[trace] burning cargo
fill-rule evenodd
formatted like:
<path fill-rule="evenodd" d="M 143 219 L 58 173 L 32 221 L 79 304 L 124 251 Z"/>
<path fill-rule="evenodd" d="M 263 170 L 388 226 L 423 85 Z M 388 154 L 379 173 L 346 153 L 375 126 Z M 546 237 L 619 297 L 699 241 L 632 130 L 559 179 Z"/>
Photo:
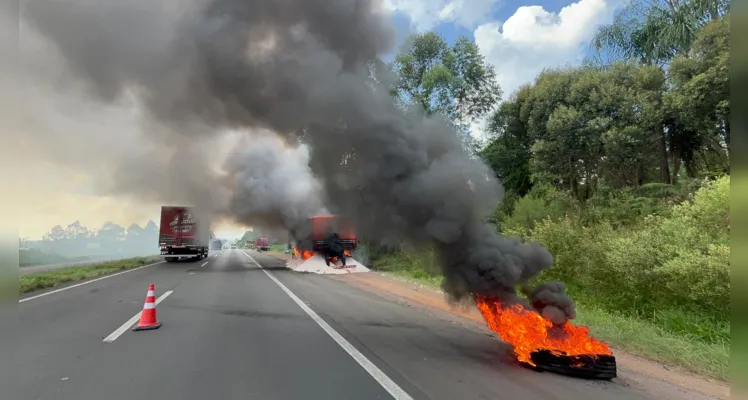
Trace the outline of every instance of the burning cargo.
<path fill-rule="evenodd" d="M 334 269 L 345 269 L 349 272 L 364 272 L 369 270 L 351 257 L 352 252 L 358 247 L 358 241 L 355 222 L 349 217 L 333 214 L 323 214 L 309 218 L 290 231 L 291 240 L 294 244 L 293 249 L 293 258 L 304 262 L 302 263 L 316 272 L 328 271 L 324 273 L 332 273 Z M 299 270 L 298 266 L 292 269 Z"/>
<path fill-rule="evenodd" d="M 295 242 L 294 255 L 306 260 L 316 254 L 324 255 L 326 264 L 337 262 L 339 259 L 345 266 L 345 257 L 349 257 L 352 251 L 357 248 L 358 242 L 354 222 L 349 218 L 340 215 L 330 214 L 313 216 L 294 229 L 291 234 Z"/>
<path fill-rule="evenodd" d="M 296 246 L 299 251 L 320 252 L 324 252 L 328 249 L 330 244 L 328 240 L 331 235 L 337 234 L 345 250 L 352 251 L 356 249 L 358 242 L 354 223 L 351 219 L 343 216 L 332 214 L 324 214 L 312 217 L 308 219 L 302 224 L 294 229 L 291 233 L 296 242 Z"/>

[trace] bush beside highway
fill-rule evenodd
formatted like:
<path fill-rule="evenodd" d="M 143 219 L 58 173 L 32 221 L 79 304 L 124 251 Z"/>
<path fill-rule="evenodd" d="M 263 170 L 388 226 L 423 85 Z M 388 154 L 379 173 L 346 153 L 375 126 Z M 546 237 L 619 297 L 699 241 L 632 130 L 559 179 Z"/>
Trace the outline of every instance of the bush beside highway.
<path fill-rule="evenodd" d="M 725 380 L 729 372 L 730 344 L 730 282 L 729 245 L 730 177 L 726 176 L 703 184 L 698 190 L 683 189 L 665 199 L 655 200 L 618 193 L 610 203 L 595 203 L 595 207 L 577 208 L 564 194 L 551 190 L 533 193 L 517 201 L 513 211 L 500 217 L 502 234 L 540 242 L 554 254 L 554 266 L 538 277 L 539 281 L 560 280 L 566 283 L 569 292 L 577 302 L 577 323 L 589 326 L 593 335 L 623 350 L 652 360 L 683 367 L 700 374 Z M 389 252 L 369 247 L 372 269 L 438 289 L 442 281 L 437 256 L 431 250 Z"/>
<path fill-rule="evenodd" d="M 19 266 L 23 267 L 54 264 L 74 261 L 67 257 L 53 253 L 52 254 L 43 252 L 38 249 L 28 249 L 26 250 L 19 251 Z"/>
<path fill-rule="evenodd" d="M 26 293 L 54 287 L 71 282 L 83 280 L 135 268 L 157 262 L 162 258 L 154 256 L 152 257 L 139 257 L 113 261 L 105 262 L 99 264 L 69 267 L 45 272 L 22 275 L 19 278 L 19 293 Z"/>

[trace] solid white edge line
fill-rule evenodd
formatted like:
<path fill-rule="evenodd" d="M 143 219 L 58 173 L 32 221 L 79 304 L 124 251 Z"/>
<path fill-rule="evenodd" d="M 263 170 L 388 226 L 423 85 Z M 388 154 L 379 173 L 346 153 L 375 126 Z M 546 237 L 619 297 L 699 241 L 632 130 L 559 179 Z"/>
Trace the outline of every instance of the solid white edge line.
<path fill-rule="evenodd" d="M 111 343 L 119 337 L 126 331 L 131 328 L 134 324 L 138 322 L 142 313 L 142 309 L 130 319 L 104 339 L 103 340 L 104 343 Z M 158 304 L 171 294 L 174 291 L 172 290 L 166 292 L 156 299 L 156 304 Z"/>
<path fill-rule="evenodd" d="M 356 361 L 396 400 L 412 400 L 414 399 L 374 364 L 341 335 L 336 331 L 298 297 L 274 276 L 266 270 L 251 256 L 247 252 L 241 251 L 275 283 L 304 311 L 344 350 Z"/>
<path fill-rule="evenodd" d="M 135 268 L 105 276 L 69 286 L 47 292 L 37 295 L 25 298 L 19 300 L 19 304 L 25 302 L 60 292 L 78 287 L 113 277 L 127 273 L 150 267 L 156 265 L 164 263 L 166 261 L 161 261 L 159 262 Z"/>
<path fill-rule="evenodd" d="M 200 266 L 203 267 L 207 265 L 209 263 L 207 262 L 204 263 Z"/>

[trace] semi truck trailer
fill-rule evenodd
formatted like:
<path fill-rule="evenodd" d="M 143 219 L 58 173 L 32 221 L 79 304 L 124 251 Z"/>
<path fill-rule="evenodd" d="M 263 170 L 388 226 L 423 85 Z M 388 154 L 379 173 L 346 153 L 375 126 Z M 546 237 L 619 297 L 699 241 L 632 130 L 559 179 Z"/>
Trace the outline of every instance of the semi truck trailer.
<path fill-rule="evenodd" d="M 269 250 L 270 242 L 269 244 L 269 239 L 265 236 L 260 236 L 262 237 L 257 238 L 255 244 L 256 250 L 261 251 L 265 251 Z"/>
<path fill-rule="evenodd" d="M 196 216 L 192 207 L 182 206 L 162 206 L 161 211 L 159 242 L 161 254 L 167 262 L 173 262 L 183 258 L 199 260 L 208 257 L 209 251 L 209 245 L 214 236 L 210 231 L 208 221 L 202 221 Z"/>

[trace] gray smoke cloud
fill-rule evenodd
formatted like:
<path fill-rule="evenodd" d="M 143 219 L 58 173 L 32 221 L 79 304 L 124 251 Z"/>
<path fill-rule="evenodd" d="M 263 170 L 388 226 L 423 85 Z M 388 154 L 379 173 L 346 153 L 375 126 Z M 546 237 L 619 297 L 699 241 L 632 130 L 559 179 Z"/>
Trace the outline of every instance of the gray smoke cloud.
<path fill-rule="evenodd" d="M 549 282 L 537 286 L 528 296 L 533 302 L 533 306 L 541 312 L 546 318 L 555 323 L 559 324 L 568 319 L 574 319 L 576 316 L 576 306 L 572 299 L 567 296 L 565 292 L 565 285 L 560 282 Z"/>
<path fill-rule="evenodd" d="M 433 245 L 442 257 L 446 291 L 455 302 L 474 293 L 519 302 L 514 289 L 553 264 L 551 254 L 540 246 L 502 237 L 483 221 L 504 193 L 489 167 L 469 157 L 456 133 L 444 119 L 396 109 L 386 91 L 387 81 L 371 72 L 379 55 L 393 48 L 394 32 L 376 0 L 185 0 L 164 4 L 141 0 L 109 2 L 77 0 L 33 0 L 25 2 L 24 18 L 57 46 L 69 69 L 92 98 L 105 103 L 115 103 L 128 96 L 136 99 L 144 111 L 143 118 L 159 126 L 151 140 L 207 141 L 220 129 L 262 129 L 271 131 L 288 143 L 302 142 L 309 148 L 308 166 L 315 178 L 297 188 L 286 180 L 298 172 L 300 182 L 307 172 L 297 166 L 283 165 L 286 158 L 264 148 L 269 142 L 256 142 L 229 157 L 226 166 L 227 193 L 218 196 L 237 220 L 256 218 L 268 224 L 291 224 L 324 204 L 332 211 L 357 216 L 362 236 Z M 563 290 L 532 299 L 538 309 L 563 310 Z M 120 182 L 134 176 L 127 167 L 118 175 L 118 188 L 140 194 L 143 175 L 128 185 Z M 205 196 L 205 188 L 191 181 L 192 197 Z M 315 192 L 317 183 L 322 188 L 319 196 L 304 196 Z M 274 202 L 257 201 L 263 192 Z M 206 167 L 203 163 L 195 163 L 194 170 Z"/>
<path fill-rule="evenodd" d="M 225 165 L 225 170 L 234 194 L 231 199 L 227 212 L 238 220 L 269 229 L 280 227 L 290 227 L 311 216 L 326 212 L 321 197 L 321 188 L 309 169 L 309 154 L 306 146 L 291 148 L 283 148 L 278 138 L 264 136 L 257 138 L 230 156 Z"/>

